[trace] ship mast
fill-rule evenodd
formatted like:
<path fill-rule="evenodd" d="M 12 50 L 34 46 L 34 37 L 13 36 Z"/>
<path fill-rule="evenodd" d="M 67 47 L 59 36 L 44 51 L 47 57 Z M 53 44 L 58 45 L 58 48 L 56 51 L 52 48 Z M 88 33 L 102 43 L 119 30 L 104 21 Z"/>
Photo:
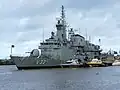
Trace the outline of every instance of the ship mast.
<path fill-rule="evenodd" d="M 64 6 L 62 4 L 62 8 L 61 15 L 62 23 L 65 24 L 65 17 Z"/>
<path fill-rule="evenodd" d="M 61 18 L 63 27 L 64 39 L 65 41 L 66 39 L 66 24 L 65 17 L 65 13 L 64 6 L 62 5 Z"/>
<path fill-rule="evenodd" d="M 58 40 L 59 41 L 63 43 L 65 43 L 67 41 L 66 36 L 66 24 L 65 17 L 64 6 L 62 5 L 61 15 L 59 20 L 58 21 L 56 25 L 57 30 L 57 34 Z"/>

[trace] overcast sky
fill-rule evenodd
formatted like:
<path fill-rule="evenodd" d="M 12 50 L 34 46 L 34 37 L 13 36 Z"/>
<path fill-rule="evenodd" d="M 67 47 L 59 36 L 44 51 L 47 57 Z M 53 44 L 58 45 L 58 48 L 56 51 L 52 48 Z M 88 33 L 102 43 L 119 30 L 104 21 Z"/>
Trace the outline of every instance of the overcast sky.
<path fill-rule="evenodd" d="M 66 15 L 66 19 L 70 26 L 76 29 L 80 28 L 80 34 L 84 36 L 85 36 L 85 34 L 87 29 L 88 36 L 91 36 L 91 42 L 98 44 L 98 40 L 100 37 L 102 47 L 105 51 L 111 48 L 115 50 L 116 50 L 120 49 L 120 0 L 0 0 L 0 51 L 0 58 L 6 58 L 9 56 L 10 52 L 10 48 L 11 44 L 14 44 L 15 46 L 13 53 L 17 55 L 23 54 L 27 51 L 31 51 L 32 49 L 37 48 L 39 44 L 42 40 L 42 32 L 44 27 L 45 36 L 44 34 L 45 39 L 50 37 L 50 32 L 52 31 L 56 31 L 55 25 L 56 21 L 56 18 L 60 15 L 61 5 L 65 5 Z"/>

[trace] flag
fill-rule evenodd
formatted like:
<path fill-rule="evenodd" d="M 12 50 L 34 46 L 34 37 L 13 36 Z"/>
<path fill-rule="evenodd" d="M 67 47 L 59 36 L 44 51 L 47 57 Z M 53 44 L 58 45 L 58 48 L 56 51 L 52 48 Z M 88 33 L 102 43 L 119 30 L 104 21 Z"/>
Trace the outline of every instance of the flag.
<path fill-rule="evenodd" d="M 12 45 L 10 46 L 13 48 L 16 46 Z"/>

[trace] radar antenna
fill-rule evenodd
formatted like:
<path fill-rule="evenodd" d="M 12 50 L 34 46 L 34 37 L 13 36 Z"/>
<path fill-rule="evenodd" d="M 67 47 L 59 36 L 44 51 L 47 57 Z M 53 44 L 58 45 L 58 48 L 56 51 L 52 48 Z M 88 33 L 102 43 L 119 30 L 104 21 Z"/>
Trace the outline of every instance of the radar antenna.
<path fill-rule="evenodd" d="M 63 27 L 64 40 L 66 40 L 66 29 L 67 25 L 65 24 L 67 24 L 65 20 L 65 12 L 63 4 L 62 6 L 61 15 L 61 19 Z"/>
<path fill-rule="evenodd" d="M 62 14 L 61 18 L 64 20 L 65 19 L 65 15 L 64 10 L 65 12 L 64 7 L 62 4 Z"/>
<path fill-rule="evenodd" d="M 61 17 L 62 23 L 64 26 L 64 30 L 66 30 L 66 25 L 65 16 L 65 12 L 63 4 L 62 6 Z"/>

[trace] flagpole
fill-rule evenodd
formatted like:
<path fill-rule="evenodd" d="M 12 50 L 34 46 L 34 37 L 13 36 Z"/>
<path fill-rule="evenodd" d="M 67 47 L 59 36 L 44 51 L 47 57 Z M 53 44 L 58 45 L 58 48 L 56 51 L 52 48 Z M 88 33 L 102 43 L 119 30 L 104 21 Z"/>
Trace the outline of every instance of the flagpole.
<path fill-rule="evenodd" d="M 11 56 L 12 54 L 12 48 L 14 48 L 14 45 L 11 45 Z"/>
<path fill-rule="evenodd" d="M 12 45 L 11 47 L 11 56 L 12 54 Z"/>

